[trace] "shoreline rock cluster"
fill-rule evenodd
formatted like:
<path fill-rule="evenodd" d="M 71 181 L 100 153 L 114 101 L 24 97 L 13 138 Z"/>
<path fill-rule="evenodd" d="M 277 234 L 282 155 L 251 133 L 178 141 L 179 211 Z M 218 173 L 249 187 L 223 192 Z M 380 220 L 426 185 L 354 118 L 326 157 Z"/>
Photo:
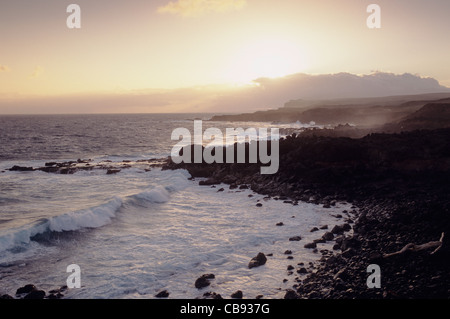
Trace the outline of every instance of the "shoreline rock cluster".
<path fill-rule="evenodd" d="M 114 162 L 110 160 L 106 160 L 98 162 L 95 162 L 90 159 L 79 159 L 75 161 L 53 162 L 46 162 L 44 166 L 36 167 L 27 167 L 15 165 L 7 170 L 11 171 L 24 172 L 41 171 L 49 173 L 62 174 L 73 174 L 80 171 L 105 170 L 107 175 L 110 175 L 118 173 L 123 169 L 135 167 L 141 168 L 145 171 L 149 171 L 155 167 L 160 167 L 167 161 L 166 157 L 162 159 L 145 159 L 133 161 L 129 160 L 124 160 L 120 162 Z"/>
<path fill-rule="evenodd" d="M 44 290 L 38 289 L 34 284 L 28 284 L 24 286 L 19 288 L 18 288 L 15 294 L 16 298 L 8 294 L 0 295 L 0 299 L 60 299 L 64 297 L 63 293 L 69 288 L 64 285 L 59 288 L 50 290 L 47 294 Z"/>

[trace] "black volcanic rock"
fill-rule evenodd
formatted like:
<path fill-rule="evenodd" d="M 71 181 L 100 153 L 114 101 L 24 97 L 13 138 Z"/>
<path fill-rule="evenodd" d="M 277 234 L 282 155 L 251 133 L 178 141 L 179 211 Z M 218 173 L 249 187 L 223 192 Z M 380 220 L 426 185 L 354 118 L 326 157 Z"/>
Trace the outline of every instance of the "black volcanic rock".
<path fill-rule="evenodd" d="M 199 289 L 206 287 L 210 285 L 210 279 L 214 279 L 215 277 L 215 275 L 213 274 L 205 274 L 201 276 L 195 281 L 195 286 L 198 290 Z"/>
<path fill-rule="evenodd" d="M 304 245 L 304 248 L 312 249 L 317 247 L 317 244 L 314 242 L 310 243 L 308 243 Z"/>
<path fill-rule="evenodd" d="M 332 232 L 327 232 L 321 237 L 326 241 L 330 241 L 334 239 L 334 236 Z"/>
<path fill-rule="evenodd" d="M 231 294 L 231 298 L 237 299 L 241 299 L 243 298 L 243 294 L 241 290 L 236 291 L 235 293 Z"/>
<path fill-rule="evenodd" d="M 284 299 L 299 299 L 299 295 L 293 290 L 292 289 L 288 289 L 285 294 Z"/>
<path fill-rule="evenodd" d="M 36 286 L 32 284 L 28 284 L 24 286 L 17 289 L 16 291 L 16 295 L 25 294 L 27 294 L 33 291 L 37 290 Z"/>
<path fill-rule="evenodd" d="M 32 167 L 25 167 L 14 165 L 13 167 L 8 170 L 13 171 L 32 171 L 35 169 Z"/>
<path fill-rule="evenodd" d="M 265 264 L 267 260 L 267 259 L 264 253 L 260 252 L 256 257 L 252 258 L 248 265 L 249 270 L 250 269 L 252 268 L 261 266 Z"/>
<path fill-rule="evenodd" d="M 157 298 L 165 298 L 169 297 L 170 293 L 166 290 L 162 290 L 164 291 L 161 291 L 154 296 Z"/>
<path fill-rule="evenodd" d="M 41 290 L 33 290 L 24 297 L 24 299 L 44 299 L 46 295 L 45 291 Z"/>

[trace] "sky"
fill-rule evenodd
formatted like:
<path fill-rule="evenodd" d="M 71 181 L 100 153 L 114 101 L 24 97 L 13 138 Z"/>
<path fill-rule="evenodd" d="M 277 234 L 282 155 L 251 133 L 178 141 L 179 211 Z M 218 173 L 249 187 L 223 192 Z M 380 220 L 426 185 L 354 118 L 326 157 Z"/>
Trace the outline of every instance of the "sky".
<path fill-rule="evenodd" d="M 399 75 L 412 74 L 421 78 L 433 78 L 442 86 L 450 87 L 450 66 L 448 62 L 450 43 L 447 38 L 450 31 L 450 0 L 313 0 L 115 0 L 101 1 L 79 0 L 2 0 L 0 6 L 0 113 L 157 112 L 210 112 L 279 107 L 289 99 L 278 95 L 272 104 L 258 105 L 254 96 L 263 90 L 261 78 L 276 78 L 281 87 L 295 74 L 330 75 L 344 72 L 356 75 L 368 75 L 381 72 Z M 370 14 L 366 10 L 370 3 L 377 3 L 381 9 L 381 29 L 370 29 L 365 22 Z M 68 29 L 66 22 L 70 14 L 65 11 L 71 2 L 80 6 L 81 29 Z M 224 97 L 237 103 L 233 108 L 216 102 Z M 238 102 L 230 96 L 241 96 Z"/>

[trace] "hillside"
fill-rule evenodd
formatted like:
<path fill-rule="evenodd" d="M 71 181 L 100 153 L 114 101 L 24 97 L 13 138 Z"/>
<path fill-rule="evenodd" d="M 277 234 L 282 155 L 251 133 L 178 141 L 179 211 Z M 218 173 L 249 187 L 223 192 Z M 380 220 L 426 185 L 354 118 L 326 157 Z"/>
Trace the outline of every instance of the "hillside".
<path fill-rule="evenodd" d="M 319 125 L 334 124 L 333 125 L 351 123 L 360 126 L 380 126 L 385 124 L 399 121 L 415 112 L 425 105 L 431 103 L 450 103 L 450 94 L 446 93 L 432 94 L 405 96 L 376 98 L 356 99 L 345 99 L 314 101 L 308 101 L 300 100 L 287 102 L 284 107 L 278 109 L 233 115 L 218 115 L 211 118 L 212 121 L 257 121 L 281 123 L 291 123 L 299 121 L 303 123 L 308 123 L 312 121 Z"/>
<path fill-rule="evenodd" d="M 450 127 L 450 103 L 431 103 L 427 104 L 417 111 L 407 116 L 397 124 L 401 129 L 410 130 L 420 129 L 425 128 L 432 129 L 441 128 L 445 128 Z"/>

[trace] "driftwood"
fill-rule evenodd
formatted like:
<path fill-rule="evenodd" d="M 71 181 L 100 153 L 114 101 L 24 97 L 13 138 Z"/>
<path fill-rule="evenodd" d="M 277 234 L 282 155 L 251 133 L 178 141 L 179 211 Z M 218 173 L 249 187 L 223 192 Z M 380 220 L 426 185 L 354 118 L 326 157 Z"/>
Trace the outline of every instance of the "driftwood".
<path fill-rule="evenodd" d="M 415 245 L 417 244 L 410 243 L 404 246 L 401 250 L 388 254 L 384 254 L 383 257 L 386 258 L 393 256 L 402 254 L 408 252 L 415 252 L 434 248 L 434 249 L 430 254 L 430 255 L 434 254 L 438 251 L 439 251 L 442 246 L 444 237 L 444 231 L 441 235 L 441 236 L 439 241 L 432 241 L 419 245 Z"/>

